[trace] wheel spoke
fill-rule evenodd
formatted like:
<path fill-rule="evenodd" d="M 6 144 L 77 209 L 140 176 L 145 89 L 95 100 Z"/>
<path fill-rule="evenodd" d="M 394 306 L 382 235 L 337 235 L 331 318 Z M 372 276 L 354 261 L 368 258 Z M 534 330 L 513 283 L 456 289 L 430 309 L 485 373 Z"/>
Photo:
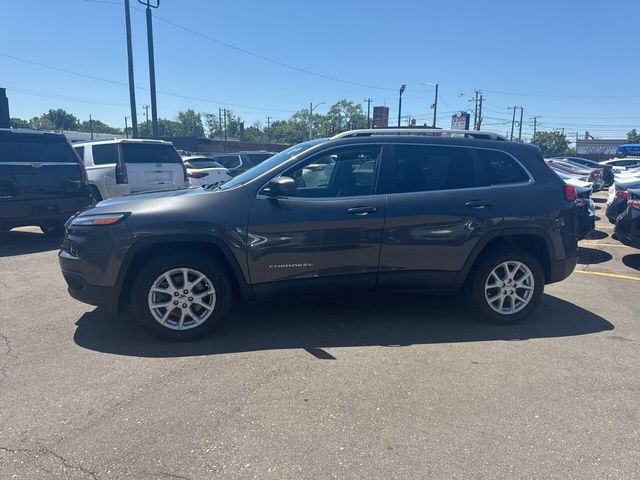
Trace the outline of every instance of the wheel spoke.
<path fill-rule="evenodd" d="M 180 314 L 180 319 L 178 325 L 178 330 L 182 330 L 184 325 L 184 321 L 186 316 L 186 311 L 185 309 L 181 309 Z"/>
<path fill-rule="evenodd" d="M 172 308 L 167 308 L 165 313 L 162 317 L 160 321 L 160 323 L 164 325 L 173 310 Z"/>
<path fill-rule="evenodd" d="M 168 273 L 166 274 L 165 274 L 163 278 L 166 280 L 170 288 L 174 290 L 177 290 L 177 288 L 170 274 Z"/>
<path fill-rule="evenodd" d="M 202 275 L 200 275 L 195 281 L 191 282 L 189 282 L 187 287 L 184 288 L 191 290 L 198 285 L 201 281 L 205 279 L 206 278 Z"/>
<path fill-rule="evenodd" d="M 168 307 L 172 305 L 173 305 L 173 301 L 171 300 L 167 301 L 158 303 L 153 303 L 152 306 L 154 308 L 159 308 Z"/>
<path fill-rule="evenodd" d="M 194 304 L 202 307 L 209 311 L 213 311 L 214 308 L 212 306 L 201 301 L 195 301 L 194 299 Z"/>

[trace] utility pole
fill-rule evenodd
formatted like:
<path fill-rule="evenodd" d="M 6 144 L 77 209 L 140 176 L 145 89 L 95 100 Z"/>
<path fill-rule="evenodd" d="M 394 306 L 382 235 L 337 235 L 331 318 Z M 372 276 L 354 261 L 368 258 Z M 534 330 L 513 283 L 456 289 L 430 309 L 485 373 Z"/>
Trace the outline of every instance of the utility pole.
<path fill-rule="evenodd" d="M 223 132 L 222 128 L 223 124 L 222 119 L 222 108 L 219 108 L 219 123 L 220 139 L 220 143 L 224 142 L 223 141 Z"/>
<path fill-rule="evenodd" d="M 438 91 L 439 85 L 437 82 L 435 85 L 435 100 L 433 106 L 433 119 L 432 128 L 436 128 L 437 111 L 438 97 Z"/>
<path fill-rule="evenodd" d="M 474 124 L 474 129 L 476 129 L 476 127 L 478 119 L 478 109 L 479 95 L 479 91 L 477 90 L 475 90 L 475 98 L 474 117 L 474 121 L 473 126 Z"/>
<path fill-rule="evenodd" d="M 535 137 L 537 130 L 537 119 L 541 117 L 538 115 L 531 118 L 532 119 L 534 123 L 533 124 L 533 134 Z"/>
<path fill-rule="evenodd" d="M 474 126 L 475 130 L 481 130 L 482 116 L 483 95 L 481 93 L 479 97 L 478 110 L 478 115 L 477 124 Z"/>
<path fill-rule="evenodd" d="M 513 111 L 513 116 L 512 120 L 510 137 L 510 141 L 513 141 L 514 130 L 515 122 L 516 109 L 519 108 L 514 106 L 515 107 L 508 107 L 508 109 L 512 109 Z"/>
<path fill-rule="evenodd" d="M 523 113 L 523 108 L 521 105 L 520 110 L 520 115 L 519 128 L 518 141 L 521 142 L 522 134 Z"/>
<path fill-rule="evenodd" d="M 369 98 L 364 100 L 366 103 L 367 101 L 367 128 L 371 128 L 370 115 L 370 108 L 372 100 L 373 99 Z"/>
<path fill-rule="evenodd" d="M 126 116 L 124 117 L 125 123 L 125 138 L 128 138 L 128 120 L 127 122 L 128 117 Z"/>
<path fill-rule="evenodd" d="M 146 123 L 148 124 L 149 120 L 149 105 L 143 105 L 143 109 L 145 110 Z"/>
<path fill-rule="evenodd" d="M 131 32 L 130 9 L 130 4 L 129 0 L 124 0 L 125 14 L 126 37 L 128 60 L 128 70 L 129 86 L 130 104 L 132 124 L 132 137 L 134 138 L 138 137 L 138 128 L 136 112 L 135 85 L 134 79 L 133 58 Z"/>
<path fill-rule="evenodd" d="M 271 117 L 269 116 L 267 116 L 267 143 L 271 142 L 270 141 L 270 121 Z"/>
<path fill-rule="evenodd" d="M 151 8 L 158 8 L 159 6 L 160 0 L 155 0 L 155 5 L 152 5 L 152 0 L 138 0 L 141 4 L 146 5 L 147 40 L 148 44 L 149 69 L 151 101 L 152 121 L 152 138 L 158 137 L 157 109 L 156 92 L 155 69 L 153 39 L 153 32 Z"/>
<path fill-rule="evenodd" d="M 398 122 L 397 126 L 400 127 L 401 125 L 401 121 L 402 115 L 401 117 L 402 103 L 402 95 L 406 88 L 406 84 L 402 84 L 399 91 L 399 105 L 398 118 Z"/>
<path fill-rule="evenodd" d="M 314 106 L 312 102 L 310 103 L 309 112 L 308 131 L 308 135 L 309 139 L 313 139 L 313 113 L 314 109 L 318 107 L 318 106 L 323 104 L 326 102 L 320 102 Z"/>
<path fill-rule="evenodd" d="M 89 116 L 89 120 L 91 136 L 91 140 L 95 139 L 94 138 L 93 133 L 93 127 L 92 118 L 90 114 Z"/>
<path fill-rule="evenodd" d="M 225 107 L 224 112 L 224 151 L 226 154 L 228 150 L 227 147 L 228 140 L 227 131 L 227 111 Z"/>

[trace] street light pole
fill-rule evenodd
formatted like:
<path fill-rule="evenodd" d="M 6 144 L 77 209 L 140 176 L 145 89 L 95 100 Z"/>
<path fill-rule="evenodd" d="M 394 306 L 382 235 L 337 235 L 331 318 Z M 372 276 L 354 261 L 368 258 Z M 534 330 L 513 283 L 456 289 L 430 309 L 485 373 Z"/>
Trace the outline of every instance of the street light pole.
<path fill-rule="evenodd" d="M 157 108 L 156 93 L 155 68 L 154 56 L 152 18 L 151 8 L 159 8 L 160 0 L 155 0 L 155 5 L 152 5 L 152 0 L 138 0 L 141 4 L 146 5 L 147 40 L 148 44 L 149 69 L 150 83 L 151 104 L 152 116 L 152 135 L 155 139 L 158 135 Z"/>
<path fill-rule="evenodd" d="M 399 102 L 398 121 L 397 126 L 400 127 L 401 125 L 401 120 L 402 100 L 402 95 L 406 88 L 406 84 L 402 84 L 399 91 Z"/>
<path fill-rule="evenodd" d="M 435 86 L 435 98 L 433 112 L 433 123 L 431 127 L 436 128 L 437 109 L 438 99 L 438 83 L 436 83 Z"/>
<path fill-rule="evenodd" d="M 131 32 L 130 9 L 130 4 L 129 0 L 124 0 L 125 12 L 126 38 L 127 47 L 128 61 L 129 92 L 130 96 L 131 119 L 132 121 L 132 137 L 134 138 L 138 137 L 138 128 L 136 112 L 135 85 L 134 78 L 133 58 Z"/>
<path fill-rule="evenodd" d="M 367 128 L 371 128 L 370 115 L 370 110 L 372 99 L 370 98 L 366 99 L 363 101 L 367 102 L 368 107 L 367 108 Z"/>

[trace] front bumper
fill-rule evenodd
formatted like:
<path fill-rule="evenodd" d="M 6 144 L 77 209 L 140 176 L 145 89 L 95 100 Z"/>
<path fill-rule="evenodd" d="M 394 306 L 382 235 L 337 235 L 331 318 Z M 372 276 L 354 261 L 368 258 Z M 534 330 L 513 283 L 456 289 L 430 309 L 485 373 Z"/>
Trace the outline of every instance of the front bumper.
<path fill-rule="evenodd" d="M 59 251 L 59 260 L 63 276 L 68 286 L 68 292 L 72 298 L 84 303 L 91 305 L 103 307 L 113 311 L 117 310 L 117 304 L 119 292 L 117 286 L 98 286 L 90 284 L 83 278 L 75 272 L 64 268 L 69 260 L 65 251 Z"/>

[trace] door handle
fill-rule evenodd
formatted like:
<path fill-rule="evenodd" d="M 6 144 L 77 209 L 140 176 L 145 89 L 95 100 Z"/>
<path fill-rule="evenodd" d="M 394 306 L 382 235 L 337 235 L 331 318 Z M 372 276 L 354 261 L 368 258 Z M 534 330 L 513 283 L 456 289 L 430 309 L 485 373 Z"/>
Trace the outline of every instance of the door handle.
<path fill-rule="evenodd" d="M 488 207 L 494 206 L 494 202 L 490 200 L 476 200 L 472 201 L 465 202 L 465 206 L 476 209 L 482 209 Z"/>
<path fill-rule="evenodd" d="M 368 214 L 377 212 L 377 208 L 373 207 L 359 206 L 361 207 L 354 207 L 347 209 L 347 213 L 362 216 L 368 215 Z"/>

